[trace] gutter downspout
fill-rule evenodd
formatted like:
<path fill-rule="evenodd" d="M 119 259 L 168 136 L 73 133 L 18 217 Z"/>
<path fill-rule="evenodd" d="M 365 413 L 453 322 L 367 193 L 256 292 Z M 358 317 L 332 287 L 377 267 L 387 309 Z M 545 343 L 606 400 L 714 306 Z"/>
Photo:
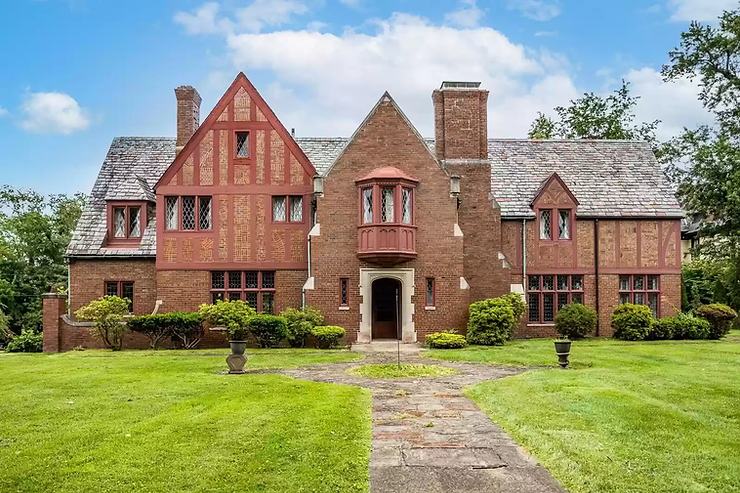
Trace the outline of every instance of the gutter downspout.
<path fill-rule="evenodd" d="M 598 321 L 596 329 L 596 337 L 600 336 L 599 298 L 599 239 L 598 230 L 599 220 L 595 218 L 594 227 L 594 253 L 595 265 L 594 263 L 595 271 L 595 298 L 597 318 Z"/>
<path fill-rule="evenodd" d="M 71 316 L 71 264 L 68 259 L 67 262 L 67 282 L 68 280 L 67 289 L 67 317 Z"/>
<path fill-rule="evenodd" d="M 311 278 L 311 238 L 310 233 L 307 237 L 307 263 L 308 267 L 307 280 Z M 302 309 L 305 309 L 306 305 L 306 294 L 305 283 L 302 289 Z"/>
<path fill-rule="evenodd" d="M 527 266 L 526 243 L 526 218 L 524 218 L 522 224 L 522 243 L 523 247 L 522 252 L 523 279 L 523 284 L 522 284 L 524 292 L 526 293 L 527 287 Z"/>

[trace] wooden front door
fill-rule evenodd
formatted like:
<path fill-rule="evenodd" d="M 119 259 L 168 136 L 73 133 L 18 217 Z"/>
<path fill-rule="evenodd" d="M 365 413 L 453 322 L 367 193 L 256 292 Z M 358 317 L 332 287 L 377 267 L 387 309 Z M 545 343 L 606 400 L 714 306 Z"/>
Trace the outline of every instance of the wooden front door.
<path fill-rule="evenodd" d="M 399 281 L 392 279 L 385 278 L 374 281 L 372 285 L 372 339 L 399 339 L 399 305 L 401 297 L 401 285 Z"/>

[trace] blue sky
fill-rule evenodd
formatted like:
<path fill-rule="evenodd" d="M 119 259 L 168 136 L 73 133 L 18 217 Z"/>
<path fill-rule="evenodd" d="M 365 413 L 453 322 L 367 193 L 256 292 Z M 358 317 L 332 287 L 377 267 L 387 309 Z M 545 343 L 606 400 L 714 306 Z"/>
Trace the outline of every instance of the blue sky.
<path fill-rule="evenodd" d="M 489 90 L 489 137 L 523 137 L 537 111 L 547 112 L 586 91 L 610 92 L 622 77 L 632 82 L 634 94 L 641 95 L 638 118 L 663 120 L 660 135 L 664 138 L 709 119 L 696 101 L 695 82 L 663 83 L 658 72 L 691 18 L 711 23 L 723 9 L 736 7 L 736 0 L 622 0 L 615 2 L 584 0 L 469 0 L 454 1 L 290 0 L 224 0 L 220 2 L 160 0 L 0 0 L 0 150 L 0 183 L 50 193 L 89 192 L 113 136 L 173 136 L 175 131 L 175 86 L 193 84 L 203 95 L 202 120 L 240 70 L 245 72 L 288 128 L 295 127 L 299 136 L 349 135 L 385 90 L 389 90 L 422 134 L 433 136 L 431 92 L 443 80 L 478 80 Z"/>

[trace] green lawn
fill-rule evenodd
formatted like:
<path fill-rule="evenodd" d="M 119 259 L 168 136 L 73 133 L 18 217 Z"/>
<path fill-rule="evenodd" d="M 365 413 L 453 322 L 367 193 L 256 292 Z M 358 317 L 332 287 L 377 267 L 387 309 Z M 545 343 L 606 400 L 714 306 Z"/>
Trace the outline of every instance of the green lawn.
<path fill-rule="evenodd" d="M 0 492 L 161 492 L 179 491 L 260 492 L 312 492 L 367 491 L 371 428 L 369 391 L 355 387 L 299 381 L 278 375 L 262 374 L 232 376 L 218 374 L 227 369 L 225 358 L 228 351 L 131 351 L 118 353 L 90 351 L 50 355 L 0 354 Z M 353 360 L 358 356 L 346 352 L 306 350 L 247 350 L 256 354 L 248 359 L 247 369 L 290 367 Z"/>
<path fill-rule="evenodd" d="M 734 332 L 723 342 L 656 342 L 628 343 L 605 339 L 574 342 L 571 355 L 572 369 L 542 368 L 509 378 L 475 385 L 467 393 L 498 423 L 539 460 L 573 493 L 613 492 L 628 493 L 739 492 L 740 485 L 740 332 Z M 461 350 L 431 351 L 427 356 L 448 360 L 471 361 L 495 364 L 538 366 L 557 364 L 552 340 L 514 341 L 501 349 L 473 347 Z"/>
<path fill-rule="evenodd" d="M 434 377 L 452 375 L 457 373 L 456 369 L 435 365 L 407 364 L 375 364 L 371 365 L 361 365 L 350 369 L 346 372 L 355 376 L 376 379 L 398 379 L 424 377 Z"/>

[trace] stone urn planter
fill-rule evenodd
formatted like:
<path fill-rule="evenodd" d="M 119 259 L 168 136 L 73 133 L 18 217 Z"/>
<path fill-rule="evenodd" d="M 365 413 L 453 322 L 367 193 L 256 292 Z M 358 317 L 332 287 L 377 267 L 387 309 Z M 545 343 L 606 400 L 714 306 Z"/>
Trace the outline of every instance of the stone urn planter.
<path fill-rule="evenodd" d="M 245 373 L 244 369 L 247 359 L 244 353 L 247 345 L 247 341 L 237 340 L 231 340 L 229 342 L 231 350 L 231 354 L 225 359 L 229 368 L 229 374 L 243 374 Z"/>
<path fill-rule="evenodd" d="M 569 356 L 571 349 L 571 345 L 572 341 L 568 340 L 555 340 L 554 343 L 559 365 L 563 368 L 568 367 L 569 363 Z"/>

